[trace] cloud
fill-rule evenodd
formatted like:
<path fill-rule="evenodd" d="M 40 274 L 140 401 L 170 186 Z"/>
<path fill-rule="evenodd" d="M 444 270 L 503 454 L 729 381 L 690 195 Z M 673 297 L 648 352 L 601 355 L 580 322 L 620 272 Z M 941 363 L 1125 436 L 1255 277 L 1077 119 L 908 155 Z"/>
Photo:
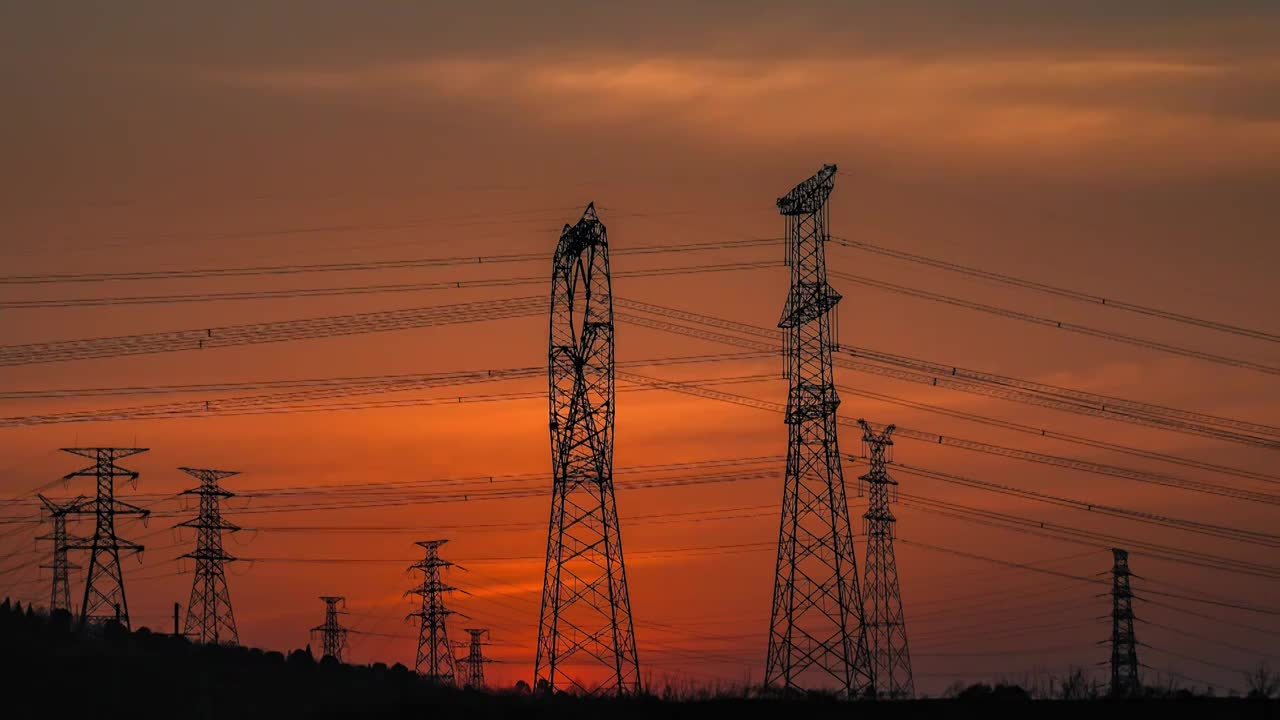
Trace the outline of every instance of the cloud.
<path fill-rule="evenodd" d="M 1212 61 L 1151 57 L 1139 54 L 1074 58 L 1035 57 L 965 57 L 943 60 L 896 55 L 849 55 L 798 59 L 777 59 L 616 56 L 590 60 L 537 56 L 482 60 L 457 59 L 320 69 L 215 70 L 205 76 L 219 83 L 291 96 L 403 105 L 429 112 L 442 103 L 470 103 L 479 111 L 553 128 L 577 130 L 603 128 L 679 134 L 696 141 L 729 145 L 788 146 L 802 135 L 809 144 L 862 144 L 907 158 L 1014 160 L 1024 163 L 1078 163 L 1082 154 L 1145 172 L 1208 171 L 1280 165 L 1280 63 L 1267 60 Z"/>

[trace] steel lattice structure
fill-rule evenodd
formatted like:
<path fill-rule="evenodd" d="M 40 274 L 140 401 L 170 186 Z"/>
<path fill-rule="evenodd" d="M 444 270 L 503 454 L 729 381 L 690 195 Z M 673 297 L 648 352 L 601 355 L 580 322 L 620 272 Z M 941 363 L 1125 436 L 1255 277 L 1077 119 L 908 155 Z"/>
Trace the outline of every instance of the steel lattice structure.
<path fill-rule="evenodd" d="M 1110 664 L 1111 671 L 1110 692 L 1112 696 L 1129 696 L 1137 693 L 1141 688 L 1139 676 L 1132 604 L 1133 596 L 1130 582 L 1131 576 L 1126 549 L 1113 548 L 1113 567 L 1112 571 L 1113 585 L 1111 593 L 1112 603 L 1111 659 Z"/>
<path fill-rule="evenodd" d="M 115 517 L 119 515 L 135 515 L 146 519 L 151 511 L 117 500 L 114 493 L 115 478 L 123 477 L 136 482 L 139 473 L 117 466 L 116 460 L 146 452 L 147 448 L 62 448 L 65 452 L 95 460 L 95 465 L 64 476 L 64 480 L 80 477 L 94 477 L 96 481 L 96 496 L 93 501 L 80 504 L 68 514 L 93 514 L 96 520 L 93 538 L 69 540 L 65 547 L 74 550 L 88 550 L 90 554 L 79 621 L 83 624 L 89 621 L 115 619 L 127 628 L 131 627 L 119 552 L 142 552 L 142 545 L 122 539 L 116 534 Z"/>
<path fill-rule="evenodd" d="M 833 189 L 836 166 L 829 164 L 776 201 L 780 212 L 786 219 L 787 261 L 791 271 L 791 286 L 778 326 L 784 330 L 785 373 L 790 382 L 785 421 L 788 427 L 788 447 L 764 684 L 780 692 L 834 688 L 847 697 L 860 696 L 874 689 L 862 615 L 862 602 L 838 443 L 836 412 L 840 401 L 834 386 L 832 363 L 832 313 L 842 297 L 826 282 L 825 245 L 829 238 L 827 200 Z"/>
<path fill-rule="evenodd" d="M 445 584 L 442 577 L 442 570 L 454 564 L 439 557 L 439 549 L 447 540 L 418 541 L 417 544 L 425 550 L 424 559 L 410 566 L 409 570 L 418 570 L 423 574 L 421 583 L 406 593 L 420 596 L 420 609 L 407 617 L 419 617 L 420 623 L 415 664 L 415 670 L 425 678 L 444 684 L 453 684 L 456 676 L 455 658 L 448 640 L 446 618 L 454 612 L 444 606 L 444 595 L 453 591 L 453 587 Z"/>
<path fill-rule="evenodd" d="M 469 635 L 468 654 L 456 659 L 462 668 L 460 680 L 460 684 L 465 687 L 481 689 L 485 686 L 484 671 L 484 665 L 491 661 L 483 656 L 483 646 L 490 644 L 484 640 L 489 631 L 485 628 L 466 628 L 465 630 Z"/>
<path fill-rule="evenodd" d="M 85 504 L 87 499 L 81 496 L 64 503 L 57 503 L 41 495 L 37 495 L 52 522 L 53 528 L 50 534 L 37 537 L 36 540 L 48 540 L 52 542 L 52 557 L 51 564 L 40 567 L 51 570 L 52 576 L 49 610 L 71 612 L 69 569 L 80 569 L 79 565 L 70 564 L 68 557 L 69 538 L 66 528 L 67 515 L 73 513 Z"/>
<path fill-rule="evenodd" d="M 345 596 L 319 596 L 326 605 L 324 624 L 311 628 L 311 633 L 321 633 L 322 657 L 332 656 L 339 662 L 343 662 L 343 655 L 347 645 L 348 630 L 339 623 L 339 615 L 345 613 Z"/>
<path fill-rule="evenodd" d="M 889 505 L 897 500 L 897 481 L 889 476 L 887 466 L 892 463 L 893 433 L 895 426 L 889 424 L 879 434 L 864 420 L 858 419 L 863 431 L 863 451 L 869 462 L 870 470 L 859 478 L 867 487 L 868 508 L 863 517 L 867 545 L 863 592 L 866 633 L 876 696 L 896 699 L 909 698 L 914 694 L 912 671 L 894 547 L 896 520 Z"/>
<path fill-rule="evenodd" d="M 183 491 L 183 495 L 199 497 L 199 516 L 174 526 L 197 529 L 196 551 L 182 555 L 195 561 L 193 583 L 184 625 L 184 636 L 202 643 L 237 645 L 238 635 L 225 574 L 225 563 L 236 561 L 235 557 L 225 552 L 223 545 L 223 532 L 237 532 L 240 528 L 221 517 L 220 501 L 235 495 L 218 484 L 220 480 L 239 474 L 237 471 L 227 471 L 181 467 L 180 470 L 202 482 L 199 487 Z"/>
<path fill-rule="evenodd" d="M 612 476 L 615 404 L 614 369 L 614 320 L 606 230 L 591 203 L 574 226 L 565 225 L 555 252 L 552 279 L 548 367 L 553 489 L 535 669 L 535 688 L 595 694 L 626 694 L 640 691 L 640 674 Z M 574 664 L 584 671 L 575 677 L 566 670 Z"/>

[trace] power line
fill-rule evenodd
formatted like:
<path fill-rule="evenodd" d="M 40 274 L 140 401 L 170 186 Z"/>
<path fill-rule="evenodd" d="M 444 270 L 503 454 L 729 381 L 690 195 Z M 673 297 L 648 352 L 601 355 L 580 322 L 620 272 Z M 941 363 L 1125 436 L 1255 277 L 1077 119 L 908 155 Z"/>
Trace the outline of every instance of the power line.
<path fill-rule="evenodd" d="M 478 279 L 462 279 L 421 283 L 410 283 L 290 289 L 230 291 L 223 292 L 138 296 L 121 296 L 0 301 L 0 310 L 13 310 L 192 303 L 243 300 L 261 300 L 399 293 L 446 290 L 509 287 L 546 284 L 547 278 L 541 276 Z M 614 273 L 618 277 L 639 278 L 753 270 L 777 267 L 777 261 L 753 261 L 746 262 L 694 265 L 633 270 Z"/>
<path fill-rule="evenodd" d="M 1019 311 L 972 301 L 844 272 L 830 271 L 832 276 L 871 288 L 968 309 L 1046 327 L 1058 329 L 1116 342 L 1223 365 L 1231 366 L 1271 375 L 1280 375 L 1280 367 L 1212 353 L 1144 338 L 1117 333 L 1075 323 L 1055 320 Z"/>
<path fill-rule="evenodd" d="M 1032 526 L 1034 533 L 1062 540 L 1061 532 L 1103 543 L 1123 542 L 1147 548 L 1161 558 L 1181 562 L 1252 574 L 1265 573 L 1269 576 L 1273 572 L 1271 568 L 1181 549 L 1079 531 L 1075 529 L 972 508 L 916 496 L 907 496 L 916 503 L 922 502 L 940 507 L 949 515 L 959 512 L 976 515 L 979 522 L 1000 521 L 997 526 L 1004 527 L 1011 523 Z M 329 510 L 427 503 L 470 501 L 536 496 L 545 492 L 539 487 L 514 491 L 474 492 L 464 487 L 449 494 L 401 495 L 368 502 L 341 501 L 337 503 L 256 507 L 246 512 L 258 513 L 291 512 L 312 509 Z M 624 488 L 670 487 L 718 482 L 733 482 L 775 476 L 776 470 L 770 469 L 750 472 L 736 471 L 710 476 L 679 476 L 634 483 L 623 483 Z M 945 474 L 923 471 L 921 476 L 932 477 Z M 1043 497 L 1053 500 L 1080 503 L 1050 496 Z M 636 520 L 665 516 L 638 516 Z M 268 496 L 273 494 L 269 489 L 258 494 Z M 537 480 L 537 476 L 513 479 Z M 1060 534 L 1050 536 L 1043 531 L 1052 531 Z M 688 515 L 706 515 L 701 510 Z M 359 484 L 354 489 L 359 490 L 368 484 Z M 737 517 L 758 517 L 763 515 L 743 515 Z M 441 481 L 417 481 L 438 484 Z M 1027 490 L 1030 495 L 1044 495 Z M 493 485 L 491 481 L 477 486 Z M 643 469 L 660 469 L 664 466 Z M 966 514 L 960 519 L 970 519 Z M 404 483 L 392 483 L 397 487 Z M 678 523 L 673 517 L 667 519 Z M 1166 520 L 1160 516 L 1150 516 Z"/>
<path fill-rule="evenodd" d="M 938 434 L 898 426 L 898 436 L 936 445 L 944 445 L 972 451 L 1106 476 L 1177 488 L 1248 501 L 1280 505 L 1280 495 L 1271 494 L 1202 481 L 1192 480 L 1164 474 L 1052 455 Z M 662 380 L 632 373 L 619 373 L 620 377 L 636 383 L 702 397 L 710 398 L 776 413 L 785 411 L 780 404 L 702 387 L 690 382 Z M 839 424 L 850 425 L 851 421 L 840 419 Z"/>
<path fill-rule="evenodd" d="M 1164 406 L 973 370 L 846 344 L 837 349 L 846 356 L 832 359 L 836 365 L 872 374 L 915 383 L 947 388 L 1059 410 L 1280 450 L 1280 427 Z M 627 309 L 660 316 L 667 320 L 628 313 L 619 313 L 618 317 L 637 325 L 759 351 L 776 350 L 780 344 L 780 335 L 776 330 L 656 304 L 616 298 L 615 303 Z M 741 334 L 733 335 L 708 330 L 698 325 Z"/>
<path fill-rule="evenodd" d="M 1256 633 L 1280 637 L 1280 631 L 1265 628 L 1255 625 L 1225 619 L 1212 615 L 1184 608 L 1171 604 L 1148 598 L 1144 598 L 1144 602 L 1149 605 L 1153 605 L 1194 617 L 1215 622 Z"/>
<path fill-rule="evenodd" d="M 1123 544 L 1138 548 L 1153 558 L 1227 572 L 1280 581 L 1280 568 L 1197 551 L 1082 530 L 1068 526 L 1025 518 L 1015 515 L 972 507 L 921 496 L 903 495 L 907 500 L 905 506 L 951 518 L 1061 541 L 1092 545 L 1101 549 L 1107 549 L 1118 544 Z"/>
<path fill-rule="evenodd" d="M 1106 584 L 1106 582 L 1096 577 L 1082 576 L 1027 564 L 995 558 L 952 548 L 948 548 L 900 538 L 900 541 L 929 550 L 996 564 L 1023 569 L 1043 574 L 1047 574 L 1092 584 Z M 1280 610 L 1250 606 L 1148 589 L 1143 591 L 1143 595 L 1155 595 L 1233 609 L 1280 617 Z"/>
<path fill-rule="evenodd" d="M 1143 625 L 1174 633 L 1192 639 L 1210 643 L 1263 658 L 1271 658 L 1280 657 L 1276 650 L 1263 650 L 1239 645 L 1227 642 L 1218 638 L 1193 633 L 1184 629 L 1171 626 L 1144 619 L 1138 619 Z"/>
<path fill-rule="evenodd" d="M 1112 451 L 1129 455 L 1232 476 L 1280 485 L 1280 476 L 1217 464 L 1170 454 L 1090 438 L 973 413 L 915 401 L 844 385 L 837 384 L 837 388 L 842 394 L 848 394 L 932 413 L 1035 436 L 1048 438 L 1079 445 Z"/>
<path fill-rule="evenodd" d="M 0 427 L 15 427 L 65 423 L 236 416 L 346 411 L 404 407 L 539 399 L 546 394 L 535 391 L 498 393 L 426 398 L 412 398 L 335 402 L 319 405 L 297 403 L 339 399 L 347 397 L 395 391 L 403 392 L 516 379 L 526 379 L 536 374 L 531 372 L 502 375 L 480 370 L 471 377 L 459 376 L 442 381 L 437 380 L 393 386 L 377 385 L 366 387 L 326 388 L 288 393 L 236 397 L 217 400 L 197 400 L 146 406 L 100 410 L 72 411 L 44 415 L 0 417 Z M 697 381 L 704 386 L 762 382 L 773 379 L 773 375 L 746 375 L 732 377 L 710 378 Z M 630 392 L 651 390 L 646 387 L 624 387 L 619 390 Z"/>
<path fill-rule="evenodd" d="M 318 273 L 346 272 L 521 263 L 546 261 L 546 253 L 538 252 L 464 256 L 424 257 L 358 262 L 323 263 L 237 267 L 180 269 L 99 273 L 76 273 L 0 276 L 0 285 L 16 285 L 212 278 L 288 275 Z M 640 255 L 697 252 L 776 245 L 781 238 L 745 238 L 741 239 L 670 245 L 652 245 L 613 249 L 613 255 Z"/>
<path fill-rule="evenodd" d="M 832 236 L 832 240 L 838 245 L 963 274 L 1081 302 L 1173 321 L 1270 342 L 1280 342 L 1280 335 L 1152 307 L 1123 301 L 1055 286 L 1006 274 L 980 269 L 853 239 Z"/>
<path fill-rule="evenodd" d="M 1280 547 L 1280 535 L 1172 517 L 1144 511 L 1068 498 L 1016 487 L 904 464 L 898 462 L 894 468 L 900 472 L 991 492 L 1026 498 L 1054 505 L 1141 522 L 1155 524 L 1201 534 L 1270 547 Z"/>
<path fill-rule="evenodd" d="M 124 396 L 135 396 L 275 389 L 292 389 L 318 387 L 408 383 L 426 379 L 481 373 L 500 374 L 546 372 L 542 365 L 489 370 L 449 371 L 433 373 L 422 373 L 289 379 L 268 379 L 228 382 L 169 385 L 141 385 L 105 387 L 49 388 L 26 390 L 0 391 L 0 400 L 22 400 Z M 707 363 L 757 359 L 771 357 L 771 353 L 743 351 L 741 352 L 659 357 L 617 362 L 620 367 Z M 33 493 L 45 488 L 37 488 Z"/>
<path fill-rule="evenodd" d="M 1228 671 L 1242 675 L 1248 675 L 1248 673 L 1242 669 L 1203 659 L 1203 658 L 1172 651 L 1148 644 L 1144 642 L 1140 644 L 1153 651 L 1174 657 L 1198 663 L 1206 666 Z"/>
<path fill-rule="evenodd" d="M 323 316 L 293 320 L 121 336 L 0 346 L 0 366 L 8 366 L 126 356 L 342 336 L 532 316 L 540 312 L 543 298 L 527 296 L 473 302 L 344 315 Z"/>

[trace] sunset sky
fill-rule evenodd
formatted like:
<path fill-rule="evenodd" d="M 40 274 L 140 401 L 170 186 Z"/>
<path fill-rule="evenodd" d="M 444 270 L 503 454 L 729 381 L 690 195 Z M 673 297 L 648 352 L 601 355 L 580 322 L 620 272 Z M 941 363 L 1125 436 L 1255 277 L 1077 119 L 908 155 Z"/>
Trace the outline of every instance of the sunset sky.
<path fill-rule="evenodd" d="M 559 229 L 595 201 L 611 241 L 615 295 L 773 328 L 789 284 L 781 242 L 703 252 L 627 254 L 629 248 L 781 237 L 775 199 L 827 162 L 840 165 L 830 203 L 832 234 L 1107 297 L 1279 334 L 1280 6 L 1268 0 L 777 2 L 524 3 L 314 2 L 244 3 L 6 3 L 0 6 L 0 158 L 0 346 L 225 326 L 547 294 Z M 353 635 L 349 661 L 413 664 L 415 628 L 404 622 L 416 540 L 446 537 L 445 556 L 457 561 L 454 640 L 468 627 L 492 628 L 490 681 L 503 687 L 531 677 L 549 500 L 545 312 L 516 318 L 334 338 L 0 368 L 0 392 L 161 386 L 534 368 L 524 379 L 343 399 L 378 401 L 528 393 L 525 397 L 338 411 L 31 425 L 14 417 L 273 393 L 262 389 L 0 401 L 0 496 L 19 499 L 0 507 L 0 595 L 48 603 L 47 543 L 29 492 L 87 464 L 57 448 L 113 445 L 151 448 L 123 464 L 142 475 L 118 494 L 155 507 L 149 526 L 122 522 L 120 534 L 149 548 L 123 563 L 134 624 L 167 631 L 173 602 L 188 603 L 192 533 L 166 529 L 195 512 L 170 496 L 194 483 L 178 466 L 239 470 L 225 516 L 247 529 L 228 540 L 230 589 L 243 644 L 285 650 L 303 645 L 324 614 L 318 595 L 346 595 Z M 787 437 L 781 414 L 663 391 L 630 391 L 619 381 L 616 428 L 617 494 L 642 673 L 655 684 L 761 681 Z M 903 499 L 897 556 L 918 692 L 937 695 L 952 683 L 1084 668 L 1105 676 L 1108 588 L 942 552 L 937 547 L 1089 577 L 1110 570 L 1110 542 L 1070 543 L 942 516 Z M 1277 424 L 1280 378 L 889 293 L 836 278 L 842 344 L 1258 423 Z M 1130 554 L 1134 572 L 1164 590 L 1269 609 L 1271 614 L 1167 600 L 1212 620 L 1136 601 L 1145 677 L 1243 690 L 1241 671 L 1279 657 L 1275 549 L 898 474 L 903 493 L 1273 567 L 1269 578 Z M 904 439 L 895 446 L 898 462 L 1064 497 L 1266 533 L 1277 527 L 1275 506 L 1033 464 Z M 831 269 L 1277 368 L 1280 345 L 1047 296 L 831 245 Z M 1123 424 L 838 369 L 840 385 L 1213 464 L 1275 475 L 1275 451 Z M 1269 493 L 1277 480 L 1241 479 L 1037 437 L 846 394 L 839 415 Z M 369 271 L 72 283 L 12 284 L 13 276 L 276 266 L 516 253 L 539 257 L 527 262 Z M 334 494 L 281 489 L 347 485 L 343 499 L 364 498 L 350 484 L 418 481 L 413 492 L 484 494 L 488 478 L 541 495 L 303 512 L 261 512 L 275 503 L 334 501 Z M 533 277 L 522 285 L 267 299 L 16 307 L 12 303 L 467 281 Z M 627 368 L 646 376 L 703 382 L 754 376 L 718 389 L 780 403 L 787 393 L 777 357 Z M 619 322 L 616 343 L 619 363 L 741 350 Z M 628 487 L 659 475 L 652 465 L 760 457 L 737 481 L 669 488 Z M 645 270 L 766 260 L 757 269 L 644 276 Z M 56 498 L 92 493 L 88 480 L 45 491 Z M 859 435 L 845 427 L 841 449 L 859 454 Z M 851 494 L 864 464 L 845 465 Z M 850 499 L 856 530 L 866 499 Z"/>

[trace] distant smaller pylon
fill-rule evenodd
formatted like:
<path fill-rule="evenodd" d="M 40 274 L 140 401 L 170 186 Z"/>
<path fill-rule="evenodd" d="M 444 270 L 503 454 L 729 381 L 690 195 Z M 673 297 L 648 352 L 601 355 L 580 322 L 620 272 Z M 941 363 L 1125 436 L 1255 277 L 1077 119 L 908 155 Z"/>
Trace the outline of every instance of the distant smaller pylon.
<path fill-rule="evenodd" d="M 225 573 L 225 564 L 237 560 L 223 549 L 223 534 L 240 531 L 238 526 L 223 519 L 220 506 L 221 500 L 233 497 L 233 493 L 220 486 L 219 481 L 235 475 L 239 472 L 182 467 L 178 469 L 201 481 L 201 486 L 184 491 L 182 495 L 193 495 L 199 498 L 199 516 L 174 526 L 196 529 L 197 533 L 195 550 L 182 556 L 195 562 L 193 582 L 184 628 L 184 636 L 201 643 L 238 645 L 239 638 Z"/>
<path fill-rule="evenodd" d="M 1139 676 L 1132 603 L 1133 597 L 1130 581 L 1132 576 L 1129 567 L 1127 550 L 1113 548 L 1113 567 L 1112 571 L 1113 585 L 1111 593 L 1112 598 L 1111 666 L 1110 695 L 1118 697 L 1127 697 L 1138 693 L 1141 688 Z"/>
<path fill-rule="evenodd" d="M 53 525 L 52 533 L 37 537 L 37 540 L 48 540 L 52 542 L 52 560 L 50 565 L 42 565 L 41 567 L 52 571 L 50 610 L 71 612 L 69 577 L 69 569 L 79 569 L 81 566 L 71 564 L 68 559 L 69 539 L 66 528 L 67 515 L 74 513 L 89 501 L 82 495 L 68 502 L 60 503 L 51 500 L 42 495 L 38 495 Z"/>
<path fill-rule="evenodd" d="M 897 500 L 898 482 L 889 475 L 888 467 L 893 461 L 893 442 L 891 438 L 896 426 L 888 425 L 878 432 L 865 420 L 858 419 L 863 431 L 863 446 L 870 470 L 859 478 L 868 488 L 868 508 L 864 516 L 864 529 L 866 540 L 865 578 L 863 588 L 865 624 L 876 696 L 892 699 L 910 698 L 914 694 L 913 676 L 894 545 L 896 520 L 889 505 Z"/>
<path fill-rule="evenodd" d="M 454 684 L 456 676 L 455 658 L 447 636 L 446 618 L 454 612 L 444 606 L 444 595 L 456 589 L 443 582 L 442 570 L 453 566 L 452 562 L 439 558 L 439 548 L 448 541 L 443 539 L 416 542 L 425 550 L 424 559 L 410 566 L 409 570 L 419 570 L 422 574 L 422 582 L 405 593 L 420 596 L 420 609 L 408 615 L 421 619 L 415 665 L 415 670 L 424 677 L 446 685 Z"/>
<path fill-rule="evenodd" d="M 466 628 L 465 630 L 469 635 L 468 654 L 457 659 L 461 668 L 460 683 L 465 687 L 479 689 L 485 687 L 484 665 L 492 661 L 483 655 L 483 647 L 489 644 L 487 637 L 489 633 L 488 628 Z"/>
<path fill-rule="evenodd" d="M 343 655 L 347 645 L 347 638 L 348 630 L 339 623 L 339 615 L 345 613 L 345 596 L 321 596 L 320 598 L 326 605 L 325 622 L 321 625 L 311 628 L 311 633 L 321 633 L 322 657 L 332 656 L 340 663 L 344 661 Z"/>

